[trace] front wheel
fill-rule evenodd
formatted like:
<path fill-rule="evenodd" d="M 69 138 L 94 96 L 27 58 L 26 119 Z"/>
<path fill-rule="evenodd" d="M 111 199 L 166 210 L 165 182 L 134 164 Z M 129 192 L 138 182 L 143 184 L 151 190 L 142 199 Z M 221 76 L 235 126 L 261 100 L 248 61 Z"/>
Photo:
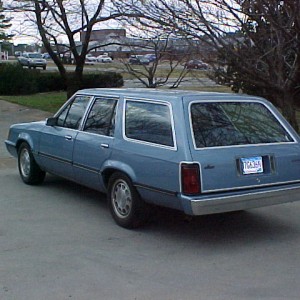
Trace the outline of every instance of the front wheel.
<path fill-rule="evenodd" d="M 45 177 L 45 172 L 40 169 L 33 156 L 30 146 L 25 142 L 20 145 L 18 152 L 18 167 L 20 175 L 21 178 L 23 182 L 30 185 L 34 185 L 39 184 L 43 182 Z"/>
<path fill-rule="evenodd" d="M 138 193 L 132 183 L 130 179 L 125 174 L 117 172 L 110 177 L 108 188 L 108 194 L 107 194 L 110 211 L 115 222 L 122 227 L 130 229 L 138 227 L 142 225 L 147 220 L 148 214 L 148 208 L 146 204 L 140 197 Z"/>

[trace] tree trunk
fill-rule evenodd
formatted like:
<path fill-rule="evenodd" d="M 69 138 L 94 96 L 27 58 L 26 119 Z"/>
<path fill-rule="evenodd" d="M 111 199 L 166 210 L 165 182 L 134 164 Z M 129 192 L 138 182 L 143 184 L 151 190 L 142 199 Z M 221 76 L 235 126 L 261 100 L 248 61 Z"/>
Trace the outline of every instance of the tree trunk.
<path fill-rule="evenodd" d="M 77 73 L 78 72 L 73 72 L 75 73 L 71 73 L 67 74 L 67 97 L 68 99 L 75 93 L 82 88 L 83 84 L 83 82 L 82 75 Z"/>

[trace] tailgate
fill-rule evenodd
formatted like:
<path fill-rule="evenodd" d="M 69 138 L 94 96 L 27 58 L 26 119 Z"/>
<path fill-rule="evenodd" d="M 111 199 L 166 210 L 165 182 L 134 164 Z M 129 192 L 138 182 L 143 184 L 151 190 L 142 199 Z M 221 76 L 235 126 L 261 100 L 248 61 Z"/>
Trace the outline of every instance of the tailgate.
<path fill-rule="evenodd" d="M 192 143 L 191 152 L 193 160 L 199 163 L 201 172 L 200 176 L 202 192 L 212 192 L 222 190 L 232 190 L 296 182 L 300 180 L 300 149 L 297 136 L 290 127 L 267 101 L 255 100 L 216 101 L 194 101 L 189 104 L 189 112 L 191 125 Z"/>
<path fill-rule="evenodd" d="M 298 144 L 288 145 L 275 145 L 255 147 L 240 147 L 217 149 L 210 149 L 199 151 L 193 151 L 192 155 L 194 160 L 200 163 L 202 192 L 212 192 L 222 190 L 233 190 L 237 189 L 288 183 L 296 182 L 300 180 L 300 150 Z"/>

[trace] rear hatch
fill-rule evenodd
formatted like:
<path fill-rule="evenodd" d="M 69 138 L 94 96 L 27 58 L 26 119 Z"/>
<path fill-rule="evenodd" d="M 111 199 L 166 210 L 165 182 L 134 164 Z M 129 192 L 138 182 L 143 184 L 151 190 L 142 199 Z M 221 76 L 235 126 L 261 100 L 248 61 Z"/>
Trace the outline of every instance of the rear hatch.
<path fill-rule="evenodd" d="M 300 149 L 296 135 L 266 101 L 255 99 L 257 100 L 197 101 L 191 102 L 188 107 L 192 141 L 191 152 L 193 160 L 200 164 L 200 176 L 202 193 L 253 188 L 273 185 L 286 184 L 300 181 Z"/>

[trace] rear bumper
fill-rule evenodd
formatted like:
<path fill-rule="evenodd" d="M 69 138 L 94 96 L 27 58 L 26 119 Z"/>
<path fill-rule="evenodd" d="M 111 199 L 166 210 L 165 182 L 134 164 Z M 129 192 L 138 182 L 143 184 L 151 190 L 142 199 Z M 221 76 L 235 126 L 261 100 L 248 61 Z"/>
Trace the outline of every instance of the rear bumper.
<path fill-rule="evenodd" d="M 182 200 L 185 212 L 188 214 L 197 215 L 201 215 L 225 212 L 240 210 L 244 210 L 261 207 L 297 201 L 300 200 L 300 184 L 291 185 L 278 187 L 274 187 L 267 189 L 238 192 L 227 195 L 225 193 L 221 195 L 207 195 L 197 199 L 193 198 L 194 199 L 182 196 Z M 185 204 L 189 203 L 189 205 Z"/>

